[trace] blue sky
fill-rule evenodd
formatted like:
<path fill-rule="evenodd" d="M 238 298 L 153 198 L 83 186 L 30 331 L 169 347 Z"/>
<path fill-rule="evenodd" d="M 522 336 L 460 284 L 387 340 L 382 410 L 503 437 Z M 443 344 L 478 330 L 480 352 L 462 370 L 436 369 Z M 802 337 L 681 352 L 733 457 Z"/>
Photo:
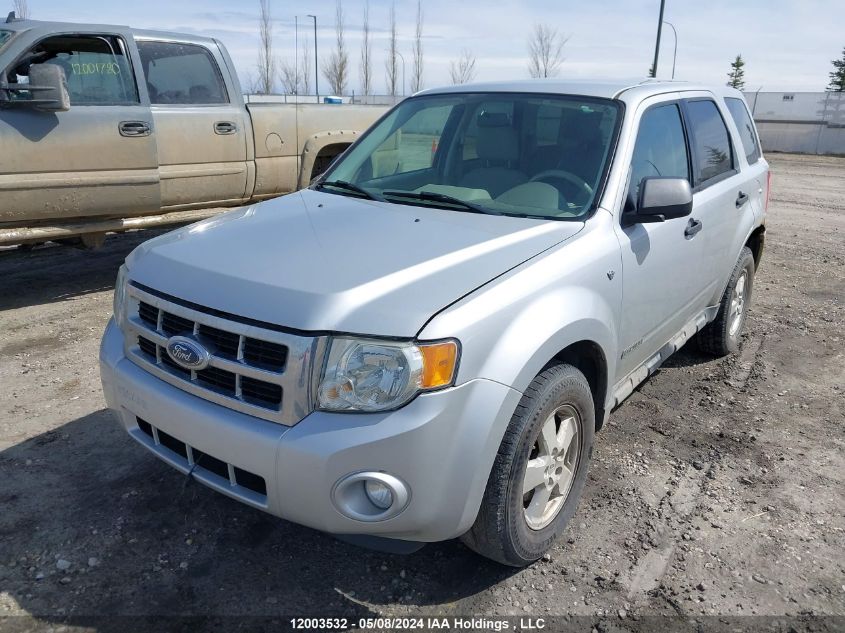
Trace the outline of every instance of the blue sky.
<path fill-rule="evenodd" d="M 425 86 L 449 83 L 449 63 L 466 47 L 477 57 L 477 81 L 527 77 L 527 36 L 536 21 L 551 25 L 569 37 L 560 76 L 567 78 L 624 78 L 645 76 L 652 59 L 659 0 L 554 1 L 550 0 L 423 0 L 424 22 Z M 732 58 L 741 53 L 746 62 L 746 89 L 813 91 L 825 89 L 832 60 L 840 56 L 845 45 L 845 21 L 840 0 L 711 0 L 707 1 L 667 0 L 665 19 L 671 21 L 678 31 L 677 78 L 708 82 L 724 82 Z M 136 0 L 132 3 L 83 0 L 27 0 L 34 19 L 129 24 L 136 27 L 195 33 L 220 38 L 230 51 L 245 85 L 247 76 L 256 71 L 258 0 Z M 294 53 L 294 15 L 317 14 L 320 58 L 329 53 L 334 43 L 334 0 L 289 1 L 271 0 L 277 56 L 292 61 Z M 384 64 L 390 0 L 370 0 L 376 92 L 384 92 Z M 364 0 L 343 0 L 352 70 L 350 87 L 358 91 L 361 17 Z M 410 84 L 411 49 L 416 8 L 416 0 L 396 0 L 400 50 L 407 61 Z M 673 41 L 671 30 L 665 26 L 658 76 L 667 77 L 671 74 Z M 313 33 L 310 19 L 300 17 L 300 36 Z M 321 86 L 329 85 L 321 76 Z"/>

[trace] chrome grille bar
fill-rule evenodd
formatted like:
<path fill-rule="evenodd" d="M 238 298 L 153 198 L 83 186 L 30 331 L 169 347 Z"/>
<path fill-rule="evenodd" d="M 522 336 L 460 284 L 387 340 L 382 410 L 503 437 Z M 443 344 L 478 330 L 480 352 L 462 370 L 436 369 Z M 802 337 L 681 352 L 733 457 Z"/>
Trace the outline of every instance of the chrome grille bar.
<path fill-rule="evenodd" d="M 128 299 L 127 318 L 124 328 L 126 356 L 136 364 L 157 377 L 191 394 L 244 413 L 263 419 L 289 426 L 297 423 L 313 410 L 313 390 L 326 348 L 327 337 L 306 337 L 225 318 L 166 299 L 130 284 L 127 290 Z M 207 370 L 183 370 L 170 359 L 165 349 L 170 336 L 167 331 L 174 323 L 186 330 L 177 334 L 190 335 L 205 344 L 203 327 L 212 338 L 207 346 L 211 354 Z M 229 354 L 217 348 L 221 345 L 236 353 Z M 253 363 L 244 351 L 249 346 Z M 155 355 L 150 349 L 155 344 Z"/>

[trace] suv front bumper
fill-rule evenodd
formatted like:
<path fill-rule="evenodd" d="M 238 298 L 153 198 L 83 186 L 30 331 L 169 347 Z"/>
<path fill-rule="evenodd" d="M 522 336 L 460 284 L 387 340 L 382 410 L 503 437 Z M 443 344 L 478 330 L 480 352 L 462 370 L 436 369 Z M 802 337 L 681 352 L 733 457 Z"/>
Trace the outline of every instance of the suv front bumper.
<path fill-rule="evenodd" d="M 468 530 L 475 519 L 501 439 L 522 394 L 500 383 L 479 378 L 439 392 L 421 395 L 400 410 L 376 414 L 312 413 L 292 428 L 262 420 L 189 394 L 149 374 L 124 356 L 122 334 L 112 319 L 106 329 L 100 351 L 101 376 L 106 400 L 131 437 L 176 469 L 229 496 L 283 518 L 315 529 L 338 534 L 361 534 L 428 542 L 453 538 Z M 339 479 L 360 471 L 382 471 L 402 479 L 410 489 L 410 500 L 402 513 L 382 521 L 359 521 L 343 515 L 332 502 L 332 490 Z M 260 481 L 255 476 L 264 479 L 264 488 L 239 483 Z M 214 463 L 216 468 L 209 470 L 202 465 Z"/>

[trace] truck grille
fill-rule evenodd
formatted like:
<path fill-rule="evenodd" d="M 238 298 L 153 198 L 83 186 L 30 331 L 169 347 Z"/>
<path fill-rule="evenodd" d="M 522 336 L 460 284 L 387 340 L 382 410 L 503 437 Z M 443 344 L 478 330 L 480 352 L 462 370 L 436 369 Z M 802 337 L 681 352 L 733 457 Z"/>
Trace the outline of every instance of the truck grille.
<path fill-rule="evenodd" d="M 321 364 L 314 359 L 325 351 L 325 337 L 307 337 L 291 334 L 268 324 L 255 325 L 252 321 L 190 304 L 138 285 L 129 285 L 127 291 L 129 299 L 126 344 L 127 354 L 135 363 L 171 384 L 204 398 L 264 419 L 288 425 L 295 424 L 312 410 L 312 385 L 316 377 L 312 372 Z M 211 354 L 208 366 L 200 370 L 186 369 L 171 359 L 165 348 L 171 336 L 187 336 L 201 344 Z"/>

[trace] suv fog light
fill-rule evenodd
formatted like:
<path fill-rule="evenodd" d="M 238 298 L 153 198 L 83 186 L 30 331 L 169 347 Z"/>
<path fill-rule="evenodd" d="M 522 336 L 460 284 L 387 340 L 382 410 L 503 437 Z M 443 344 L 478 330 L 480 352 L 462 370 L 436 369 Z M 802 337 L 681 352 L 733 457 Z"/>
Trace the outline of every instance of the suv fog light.
<path fill-rule="evenodd" d="M 369 522 L 382 521 L 396 516 L 406 508 L 410 500 L 411 493 L 407 484 L 397 477 L 388 473 L 375 471 L 367 471 L 350 474 L 340 479 L 335 485 L 331 494 L 334 505 L 344 516 L 359 521 Z"/>
<path fill-rule="evenodd" d="M 379 481 L 369 479 L 365 483 L 365 491 L 368 498 L 373 504 L 382 509 L 387 509 L 393 504 L 393 495 L 389 487 L 383 483 Z"/>

